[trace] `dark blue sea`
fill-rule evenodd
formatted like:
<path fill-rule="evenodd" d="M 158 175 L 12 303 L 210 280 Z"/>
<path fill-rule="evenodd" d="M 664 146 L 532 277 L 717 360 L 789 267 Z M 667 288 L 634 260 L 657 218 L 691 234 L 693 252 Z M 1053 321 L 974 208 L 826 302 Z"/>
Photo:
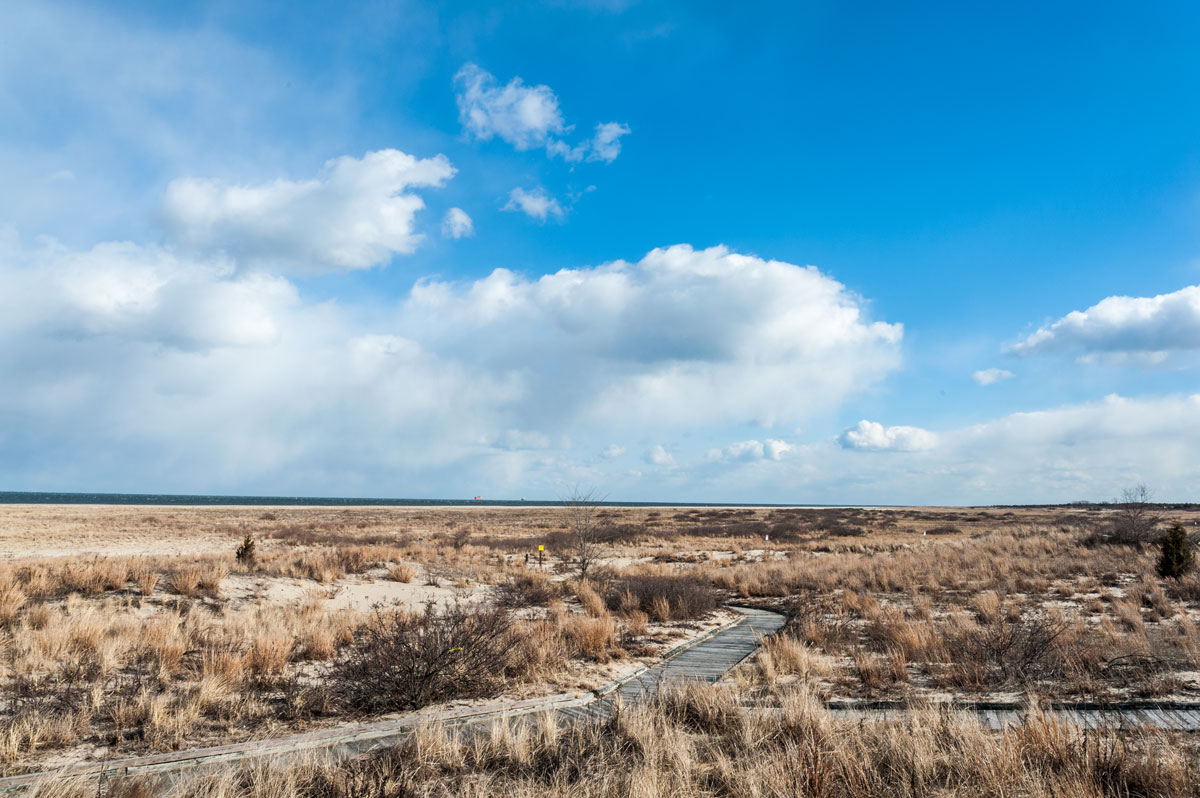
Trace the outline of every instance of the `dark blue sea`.
<path fill-rule="evenodd" d="M 36 492 L 0 492 L 0 504 L 54 504 L 190 506 L 382 506 L 409 507 L 436 506 L 563 506 L 569 503 L 561 500 L 421 499 L 395 498 L 246 496 L 150 494 Z M 596 504 L 618 507 L 701 507 L 792 506 L 777 505 L 725 503 L 637 502 L 604 501 Z"/>

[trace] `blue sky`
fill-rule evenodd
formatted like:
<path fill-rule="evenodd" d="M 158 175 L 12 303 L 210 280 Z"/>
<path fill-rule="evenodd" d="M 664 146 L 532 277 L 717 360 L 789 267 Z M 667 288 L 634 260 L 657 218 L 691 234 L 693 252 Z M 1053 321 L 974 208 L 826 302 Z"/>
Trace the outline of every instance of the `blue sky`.
<path fill-rule="evenodd" d="M 587 2 L 472 4 L 30 3 L 5 3 L 0 48 L 0 476 L 5 489 L 215 492 L 325 495 L 551 497 L 583 484 L 617 499 L 888 503 L 985 503 L 1109 498 L 1140 480 L 1168 499 L 1194 499 L 1200 468 L 1200 225 L 1200 10 L 1193 4 L 1016 4 L 989 10 L 956 3 L 856 5 Z"/>

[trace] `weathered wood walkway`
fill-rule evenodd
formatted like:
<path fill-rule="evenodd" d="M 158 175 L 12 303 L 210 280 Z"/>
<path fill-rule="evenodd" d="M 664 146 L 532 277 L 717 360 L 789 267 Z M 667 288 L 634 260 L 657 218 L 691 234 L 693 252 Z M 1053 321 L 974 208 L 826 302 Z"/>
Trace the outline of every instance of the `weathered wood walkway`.
<path fill-rule="evenodd" d="M 572 693 L 508 703 L 340 727 L 314 732 L 216 747 L 89 764 L 53 772 L 36 773 L 0 779 L 0 793 L 20 792 L 33 784 L 65 778 L 111 778 L 122 775 L 172 773 L 255 758 L 288 756 L 318 750 L 340 755 L 360 753 L 405 739 L 421 724 L 435 722 L 448 727 L 478 727 L 502 718 L 529 717 L 549 710 L 566 722 L 587 721 L 608 716 L 616 702 L 635 703 L 655 694 L 667 683 L 689 680 L 713 683 L 756 651 L 762 637 L 778 630 L 785 623 L 782 615 L 764 610 L 733 607 L 745 617 L 670 651 L 663 663 L 634 673 L 593 693 Z M 1118 704 L 1042 704 L 1041 711 L 1059 721 L 1086 729 L 1120 729 L 1146 727 L 1200 733 L 1200 703 L 1127 702 Z M 941 705 L 939 710 L 976 716 L 983 725 L 995 730 L 1023 723 L 1029 709 L 1018 704 L 981 704 Z M 895 702 L 831 702 L 828 706 L 833 716 L 859 720 L 901 719 L 918 708 Z"/>
<path fill-rule="evenodd" d="M 753 654 L 759 646 L 761 638 L 780 629 L 786 619 L 780 614 L 759 609 L 743 607 L 732 607 L 745 616 L 745 622 L 727 629 L 697 644 L 688 647 L 662 664 L 638 674 L 599 699 L 582 706 L 560 708 L 555 713 L 565 721 L 589 720 L 606 717 L 617 701 L 627 705 L 655 695 L 663 684 L 691 680 L 714 683 L 735 666 Z"/>
<path fill-rule="evenodd" d="M 419 725 L 433 722 L 452 727 L 483 725 L 502 718 L 528 716 L 547 711 L 557 712 L 563 720 L 579 720 L 607 715 L 617 698 L 628 704 L 658 691 L 660 684 L 681 679 L 698 679 L 713 683 L 756 650 L 761 637 L 782 627 L 783 616 L 763 610 L 734 607 L 744 617 L 667 652 L 664 663 L 634 673 L 591 693 L 574 693 L 433 714 L 413 715 L 391 720 L 345 726 L 314 732 L 200 749 L 87 764 L 53 772 L 34 773 L 0 779 L 0 793 L 21 791 L 36 783 L 68 777 L 92 778 L 175 772 L 255 758 L 285 756 L 318 749 L 344 756 L 395 743 L 408 737 Z"/>
<path fill-rule="evenodd" d="M 1039 707 L 1041 713 L 1059 722 L 1087 729 L 1119 729 L 1152 728 L 1171 731 L 1200 732 L 1200 703 L 1129 701 L 1100 704 L 1083 702 L 1046 702 Z M 939 710 L 976 715 L 981 724 L 997 732 L 1009 726 L 1022 725 L 1030 710 L 1018 704 L 972 704 L 941 705 Z M 833 702 L 828 706 L 834 717 L 854 719 L 890 719 L 901 718 L 914 711 L 915 707 L 889 702 Z"/>

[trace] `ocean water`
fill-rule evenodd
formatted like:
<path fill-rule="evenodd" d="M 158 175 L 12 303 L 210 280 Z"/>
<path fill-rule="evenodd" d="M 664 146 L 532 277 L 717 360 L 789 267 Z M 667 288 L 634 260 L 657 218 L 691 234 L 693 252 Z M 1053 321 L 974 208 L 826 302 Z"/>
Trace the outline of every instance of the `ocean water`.
<path fill-rule="evenodd" d="M 436 506 L 564 506 L 568 503 L 561 500 L 422 499 L 384 498 L 245 496 L 150 494 L 28 492 L 0 492 L 0 504 L 55 504 L 189 506 L 382 506 L 409 507 Z M 777 505 L 722 503 L 644 502 L 627 502 L 605 501 L 596 504 L 618 507 L 708 507 L 791 506 Z"/>

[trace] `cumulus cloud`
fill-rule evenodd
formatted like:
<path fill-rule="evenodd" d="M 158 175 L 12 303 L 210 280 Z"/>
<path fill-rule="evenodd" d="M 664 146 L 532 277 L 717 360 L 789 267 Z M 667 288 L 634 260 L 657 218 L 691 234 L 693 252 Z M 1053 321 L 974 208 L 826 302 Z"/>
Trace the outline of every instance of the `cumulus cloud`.
<path fill-rule="evenodd" d="M 862 419 L 858 424 L 844 431 L 838 440 L 845 449 L 872 451 L 891 451 L 910 452 L 927 450 L 937 446 L 937 438 L 933 433 L 917 427 L 907 426 L 894 426 L 886 427 L 879 423 Z"/>
<path fill-rule="evenodd" d="M 782 459 L 786 455 L 794 450 L 794 446 L 782 440 L 776 439 L 768 439 L 765 443 L 765 447 L 766 455 L 769 459 L 777 461 Z"/>
<path fill-rule="evenodd" d="M 589 146 L 588 160 L 611 162 L 617 158 L 621 151 L 620 137 L 630 134 L 631 130 L 627 125 L 616 123 L 604 123 L 597 125 L 595 134 Z"/>
<path fill-rule="evenodd" d="M 672 467 L 676 465 L 675 457 L 663 445 L 659 444 L 650 448 L 646 453 L 644 457 L 645 462 L 652 465 L 663 467 Z"/>
<path fill-rule="evenodd" d="M 474 235 L 473 221 L 470 216 L 460 208 L 453 207 L 445 214 L 442 225 L 442 235 L 446 238 L 457 239 Z"/>
<path fill-rule="evenodd" d="M 504 269 L 465 283 L 419 281 L 398 308 L 307 301 L 286 277 L 247 270 L 228 258 L 117 241 L 78 251 L 49 241 L 26 247 L 11 231 L 0 231 L 0 371 L 7 387 L 0 395 L 0 416 L 14 421 L 0 428 L 0 478 L 19 487 L 166 491 L 302 491 L 356 495 L 446 495 L 466 481 L 496 494 L 506 488 L 555 496 L 560 480 L 606 485 L 620 479 L 592 455 L 614 440 L 660 440 L 659 466 L 681 455 L 674 438 L 713 425 L 795 423 L 827 410 L 890 373 L 898 365 L 901 327 L 867 319 L 861 299 L 815 268 L 681 245 L 653 251 L 637 263 L 620 261 L 527 279 Z M 748 447 L 763 463 L 790 451 L 783 441 L 757 439 Z"/>
<path fill-rule="evenodd" d="M 455 76 L 456 98 L 461 123 L 466 131 L 477 139 L 487 141 L 496 136 L 521 151 L 545 147 L 548 155 L 560 157 L 569 162 L 592 161 L 613 162 L 621 152 L 620 138 L 632 132 L 627 125 L 613 122 L 597 124 L 593 138 L 573 145 L 561 138 L 573 129 L 565 123 L 557 97 L 551 88 L 545 85 L 528 86 L 517 76 L 504 85 L 499 85 L 494 75 L 469 62 Z"/>
<path fill-rule="evenodd" d="M 0 219 L 26 230 L 91 242 L 122 237 L 143 229 L 144 198 L 158 192 L 166 175 L 213 174 L 208 170 L 245 167 L 269 173 L 288 168 L 300 152 L 352 137 L 357 122 L 352 93 L 328 82 L 307 80 L 263 46 L 222 30 L 220 25 L 186 26 L 148 24 L 145 18 L 109 4 L 59 2 L 55 0 L 12 0 L 3 4 L 4 45 L 0 49 L 0 119 L 7 120 L 0 144 Z"/>
<path fill-rule="evenodd" d="M 0 393 L 0 416 L 20 421 L 0 429 L 0 472 L 7 483 L 46 488 L 133 490 L 275 490 L 288 485 L 317 492 L 325 482 L 340 492 L 362 492 L 364 474 L 375 473 L 373 492 L 392 492 L 380 478 L 389 469 L 408 469 L 413 480 L 426 480 L 467 457 L 480 458 L 477 468 L 500 467 L 504 446 L 536 445 L 536 431 L 525 436 L 502 409 L 520 400 L 520 385 L 506 374 L 472 373 L 455 361 L 431 355 L 414 339 L 367 320 L 360 311 L 303 302 L 290 282 L 279 276 L 240 273 L 225 263 L 181 259 L 161 249 L 114 242 L 79 253 L 54 244 L 24 249 L 9 239 L 0 252 L 0 373 L 11 388 Z"/>
<path fill-rule="evenodd" d="M 230 262 L 190 260 L 158 247 L 143 247 L 127 242 L 103 243 L 83 252 L 70 251 L 50 241 L 35 250 L 21 251 L 11 239 L 8 247 L 0 248 L 0 256 L 10 258 L 1 286 L 7 289 L 0 301 L 6 321 L 0 321 L 0 332 L 25 330 L 55 337 L 138 342 L 187 350 L 253 346 L 275 342 L 281 334 L 279 315 L 299 300 L 293 285 L 281 277 L 259 274 L 237 274 Z"/>
<path fill-rule="evenodd" d="M 982 386 L 987 386 L 1006 379 L 1012 378 L 1014 375 L 1012 371 L 998 368 L 987 368 L 989 369 L 977 370 L 972 375 L 972 379 L 978 384 Z"/>
<path fill-rule="evenodd" d="M 317 178 L 306 180 L 281 180 L 255 185 L 239 185 L 191 177 L 175 179 L 168 185 L 161 212 L 171 241 L 191 252 L 204 255 L 224 255 L 242 264 L 286 272 L 313 273 L 366 268 L 386 263 L 395 254 L 412 254 L 424 236 L 415 230 L 415 217 L 425 203 L 411 188 L 441 186 L 455 174 L 455 169 L 443 155 L 422 159 L 391 149 L 367 153 L 363 158 L 345 156 L 328 161 Z"/>
<path fill-rule="evenodd" d="M 984 423 L 938 432 L 939 447 L 923 456 L 920 469 L 890 469 L 879 463 L 859 463 L 857 474 L 851 474 L 848 466 L 830 460 L 826 465 L 846 483 L 859 479 L 863 489 L 841 491 L 851 500 L 866 501 L 869 494 L 876 494 L 875 502 L 1061 502 L 1079 499 L 1108 500 L 1126 486 L 1142 482 L 1152 485 L 1165 500 L 1184 500 L 1193 495 L 1200 472 L 1200 395 L 1131 398 L 1113 394 L 1096 401 L 1007 415 Z"/>
<path fill-rule="evenodd" d="M 734 443 L 722 448 L 709 449 L 708 456 L 709 461 L 740 461 L 749 462 L 766 459 L 766 460 L 779 461 L 789 452 L 793 450 L 794 446 L 780 439 L 769 439 L 762 441 L 752 439 Z"/>
<path fill-rule="evenodd" d="M 1189 286 L 1175 292 L 1151 297 L 1112 296 L 1082 311 L 1074 311 L 1049 325 L 1043 327 L 1013 347 L 1012 352 L 1023 355 L 1059 352 L 1079 352 L 1085 355 L 1147 355 L 1160 361 L 1167 352 L 1200 349 L 1200 286 Z"/>
<path fill-rule="evenodd" d="M 551 216 L 559 220 L 565 218 L 565 212 L 557 199 L 548 194 L 544 188 L 540 187 L 528 190 L 518 187 L 511 191 L 507 202 L 501 209 L 507 211 L 519 211 L 530 217 L 544 222 Z"/>
<path fill-rule="evenodd" d="M 982 424 L 932 431 L 862 421 L 843 435 L 806 444 L 746 433 L 722 436 L 750 421 L 794 425 L 828 411 L 889 373 L 897 365 L 900 327 L 867 319 L 860 300 L 819 270 L 730 253 L 682 246 L 653 251 L 642 259 L 525 278 L 503 270 L 467 283 L 419 282 L 403 304 L 383 314 L 358 305 L 308 302 L 286 277 L 245 271 L 232 261 L 122 241 L 77 250 L 47 240 L 23 245 L 13 231 L 0 229 L 0 418 L 0 478 L 16 488 L 43 489 L 335 493 L 349 495 L 453 495 L 466 483 L 467 494 L 558 496 L 564 484 L 598 484 L 619 497 L 822 502 L 1009 502 L 1108 498 L 1143 480 L 1168 500 L 1188 498 L 1200 478 L 1200 395 L 1104 399 L 997 418 Z M 660 442 L 639 447 L 653 468 L 630 472 L 615 440 Z M 922 450 L 918 458 L 866 456 L 862 450 Z"/>
<path fill-rule="evenodd" d="M 593 268 L 564 270 L 532 280 L 503 269 L 468 284 L 425 281 L 414 287 L 404 315 L 430 348 L 474 361 L 481 367 L 521 370 L 535 395 L 556 398 L 540 410 L 553 416 L 565 409 L 596 424 L 755 422 L 766 427 L 837 406 L 843 398 L 876 382 L 898 365 L 902 326 L 867 319 L 861 299 L 817 269 L 736 254 L 721 246 L 702 250 L 682 245 L 654 250 L 637 263 L 618 261 Z"/>
<path fill-rule="evenodd" d="M 550 155 L 560 157 L 570 163 L 577 163 L 585 160 L 610 163 L 618 157 L 621 151 L 621 137 L 630 133 L 631 129 L 626 125 L 618 123 L 602 123 L 597 126 L 593 137 L 573 146 L 561 140 L 553 140 L 546 143 L 547 151 Z"/>
<path fill-rule="evenodd" d="M 983 423 L 936 430 L 937 446 L 910 457 L 864 456 L 864 451 L 832 437 L 796 446 L 781 462 L 713 460 L 676 454 L 678 463 L 667 484 L 690 485 L 690 496 L 723 497 L 741 501 L 795 501 L 803 503 L 896 504 L 946 503 L 957 504 L 1037 503 L 1111 499 L 1125 487 L 1145 481 L 1166 501 L 1185 501 L 1194 495 L 1200 472 L 1200 394 L 1133 398 L 1114 394 L 1095 401 L 1006 415 Z M 864 438 L 886 444 L 886 429 L 868 428 Z"/>
<path fill-rule="evenodd" d="M 455 76 L 456 96 L 461 122 L 466 130 L 477 138 L 485 141 L 497 136 L 519 150 L 526 150 L 546 145 L 552 134 L 565 133 L 565 126 L 556 95 L 547 85 L 526 86 L 520 77 L 515 77 L 504 86 L 499 86 L 492 74 L 472 63 L 466 63 Z"/>

